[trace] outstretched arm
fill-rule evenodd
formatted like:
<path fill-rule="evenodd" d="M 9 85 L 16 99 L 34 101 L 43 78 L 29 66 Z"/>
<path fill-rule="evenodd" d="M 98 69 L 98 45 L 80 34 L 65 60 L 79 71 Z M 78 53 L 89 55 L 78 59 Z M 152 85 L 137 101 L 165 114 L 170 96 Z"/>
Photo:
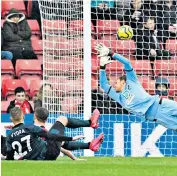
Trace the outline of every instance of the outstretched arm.
<path fill-rule="evenodd" d="M 48 132 L 40 127 L 36 126 L 34 126 L 33 130 L 34 134 L 35 134 L 40 137 L 44 137 L 49 140 L 60 141 L 73 141 L 77 140 L 82 139 L 85 137 L 81 135 L 73 137 L 68 137 L 63 135 L 57 134 L 55 134 Z"/>
<path fill-rule="evenodd" d="M 100 68 L 105 68 L 106 64 L 109 64 L 111 62 L 110 59 L 111 58 L 116 60 L 120 62 L 124 65 L 124 68 L 126 72 L 127 79 L 129 79 L 133 81 L 138 81 L 136 74 L 133 69 L 132 65 L 131 65 L 130 61 L 121 55 L 114 53 L 107 47 L 103 44 L 98 44 L 95 48 L 99 53 L 99 57 L 101 57 L 100 62 Z"/>
<path fill-rule="evenodd" d="M 78 161 L 82 160 L 82 161 L 87 159 L 82 159 L 78 158 L 70 151 L 63 148 L 61 148 L 61 152 L 66 155 L 73 160 L 77 160 Z"/>
<path fill-rule="evenodd" d="M 124 69 L 126 73 L 127 79 L 129 79 L 133 81 L 138 81 L 138 79 L 134 70 L 132 66 L 130 61 L 126 58 L 121 55 L 120 55 L 116 53 L 115 52 L 112 56 L 112 58 L 120 62 L 124 65 Z"/>
<path fill-rule="evenodd" d="M 111 84 L 110 86 L 108 81 L 107 78 L 106 73 L 104 69 L 100 69 L 100 85 L 103 90 L 104 88 L 105 94 L 106 92 L 109 96 L 110 97 L 115 100 L 117 101 L 119 96 L 119 93 L 116 92 L 114 88 L 112 88 Z"/>

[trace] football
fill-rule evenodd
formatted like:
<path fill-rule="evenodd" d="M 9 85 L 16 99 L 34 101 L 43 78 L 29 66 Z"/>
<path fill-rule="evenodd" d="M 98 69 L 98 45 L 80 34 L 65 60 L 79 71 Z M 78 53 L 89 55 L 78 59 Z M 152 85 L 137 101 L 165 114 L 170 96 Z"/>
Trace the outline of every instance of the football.
<path fill-rule="evenodd" d="M 121 25 L 118 29 L 117 34 L 119 39 L 124 40 L 130 40 L 133 36 L 133 30 L 130 26 L 126 25 L 122 26 Z"/>

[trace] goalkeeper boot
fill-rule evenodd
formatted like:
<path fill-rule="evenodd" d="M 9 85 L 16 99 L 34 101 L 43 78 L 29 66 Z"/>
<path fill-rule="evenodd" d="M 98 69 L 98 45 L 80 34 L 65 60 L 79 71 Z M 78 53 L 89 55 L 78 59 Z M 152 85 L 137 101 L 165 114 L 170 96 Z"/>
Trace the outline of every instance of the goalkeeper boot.
<path fill-rule="evenodd" d="M 90 144 L 89 149 L 95 152 L 97 152 L 99 150 L 100 146 L 102 143 L 104 139 L 104 135 L 105 134 L 101 133 L 100 134 L 95 140 L 94 138 Z"/>
<path fill-rule="evenodd" d="M 100 116 L 100 113 L 98 109 L 95 109 L 93 112 L 93 113 L 90 119 L 91 123 L 90 127 L 94 128 L 95 129 L 99 127 L 98 120 Z"/>

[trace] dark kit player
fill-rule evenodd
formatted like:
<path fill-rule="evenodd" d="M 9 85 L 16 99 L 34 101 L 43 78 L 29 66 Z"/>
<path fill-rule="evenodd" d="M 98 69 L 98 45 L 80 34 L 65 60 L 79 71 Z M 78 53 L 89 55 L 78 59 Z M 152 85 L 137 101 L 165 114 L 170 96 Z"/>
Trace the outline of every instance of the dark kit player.
<path fill-rule="evenodd" d="M 70 128 L 89 127 L 93 125 L 93 126 L 98 124 L 97 123 L 99 116 L 92 121 L 88 120 L 82 121 L 84 120 L 74 119 L 71 118 L 66 120 L 62 118 L 57 120 L 48 132 L 40 127 L 33 125 L 25 125 L 24 122 L 24 115 L 19 107 L 14 107 L 10 112 L 11 118 L 12 123 L 13 122 L 14 126 L 11 132 L 7 137 L 6 141 L 7 149 L 7 160 L 21 159 L 32 160 L 56 160 L 60 152 L 62 141 L 74 141 L 80 139 L 81 139 L 85 136 L 80 135 L 80 136 L 71 137 L 63 136 L 65 127 L 66 126 Z M 99 139 L 95 145 L 95 147 L 100 146 L 103 140 L 104 135 L 100 133 Z M 43 137 L 47 140 L 42 140 L 41 137 Z"/>

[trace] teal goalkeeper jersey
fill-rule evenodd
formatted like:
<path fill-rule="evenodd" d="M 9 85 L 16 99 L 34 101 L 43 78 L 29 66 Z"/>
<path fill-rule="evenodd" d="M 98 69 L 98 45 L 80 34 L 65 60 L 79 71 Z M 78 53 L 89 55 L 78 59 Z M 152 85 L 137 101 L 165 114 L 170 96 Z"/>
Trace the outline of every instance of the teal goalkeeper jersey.
<path fill-rule="evenodd" d="M 146 118 L 145 117 L 145 115 L 148 110 L 154 103 L 154 102 L 158 101 L 159 97 L 157 96 L 152 96 L 147 93 L 139 82 L 135 72 L 133 69 L 129 60 L 118 54 L 114 54 L 113 57 L 115 59 L 124 64 L 124 67 L 126 74 L 127 79 L 126 84 L 122 92 L 116 92 L 114 88 L 111 87 L 108 83 L 108 81 L 106 75 L 105 70 L 100 70 L 100 85 L 109 96 L 117 102 L 125 109 L 129 111 L 131 113 L 137 116 Z"/>

